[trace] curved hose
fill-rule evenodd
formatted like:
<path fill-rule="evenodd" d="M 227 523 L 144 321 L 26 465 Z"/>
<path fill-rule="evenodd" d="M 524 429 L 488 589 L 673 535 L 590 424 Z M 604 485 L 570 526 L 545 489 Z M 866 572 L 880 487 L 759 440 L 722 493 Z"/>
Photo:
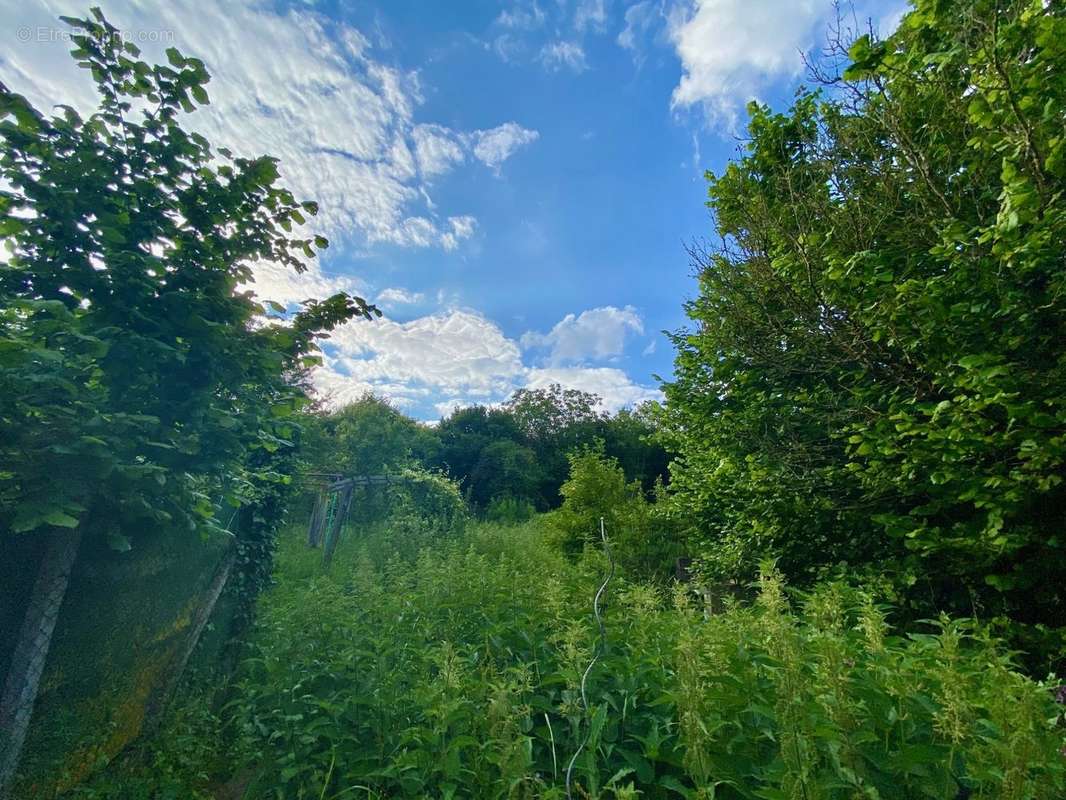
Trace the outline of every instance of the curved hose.
<path fill-rule="evenodd" d="M 600 531 L 602 543 L 609 562 L 609 570 L 594 597 L 593 610 L 598 625 L 599 635 L 595 651 L 582 676 L 580 687 L 582 704 L 586 717 L 589 717 L 590 710 L 586 691 L 587 681 L 590 673 L 606 648 L 606 630 L 600 610 L 600 602 L 608 584 L 614 574 L 615 564 L 611 550 L 606 536 L 603 517 L 600 517 Z M 572 772 L 577 759 L 588 743 L 592 733 L 591 724 L 584 738 L 572 756 L 567 767 L 565 782 L 567 800 L 573 800 L 572 789 Z"/>

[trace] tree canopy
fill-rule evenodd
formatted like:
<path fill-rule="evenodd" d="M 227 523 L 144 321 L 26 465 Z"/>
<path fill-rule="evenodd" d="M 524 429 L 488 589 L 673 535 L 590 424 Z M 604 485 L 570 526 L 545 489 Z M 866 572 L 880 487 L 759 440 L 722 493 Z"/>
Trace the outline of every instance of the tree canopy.
<path fill-rule="evenodd" d="M 1066 543 L 1061 534 L 1066 398 L 1062 248 L 1066 223 L 1063 193 L 1066 110 L 1066 21 L 1061 6 L 1034 1 L 919 0 L 888 39 L 861 36 L 838 54 L 848 65 L 841 75 L 817 71 L 823 86 L 802 92 L 786 114 L 753 103 L 743 156 L 720 173 L 706 176 L 720 243 L 693 248 L 700 295 L 685 307 L 693 326 L 676 334 L 676 379 L 666 385 L 668 436 L 679 454 L 672 476 L 678 500 L 696 515 L 693 531 L 710 563 L 724 573 L 751 574 L 759 557 L 773 554 L 792 577 L 803 580 L 837 562 L 889 572 L 904 586 L 919 582 L 942 602 L 1049 623 L 1061 607 Z"/>
<path fill-rule="evenodd" d="M 315 361 L 315 338 L 344 320 L 374 313 L 363 300 L 340 294 L 321 302 L 310 301 L 285 324 L 261 324 L 269 311 L 242 287 L 253 280 L 252 264 L 269 260 L 300 272 L 327 240 L 292 232 L 318 210 L 280 186 L 276 159 L 239 157 L 182 128 L 182 116 L 207 103 L 208 72 L 200 61 L 168 49 L 169 65 L 146 64 L 97 9 L 89 20 L 67 20 L 78 29 L 73 56 L 94 77 L 100 105 L 87 119 L 68 106 L 49 118 L 19 95 L 0 85 L 0 234 L 10 254 L 0 279 L 0 529 L 14 533 L 85 526 L 121 549 L 129 548 L 128 531 L 163 526 L 181 530 L 215 524 L 218 491 L 235 491 L 234 474 L 263 454 L 288 447 L 293 434 L 290 415 L 306 399 L 295 378 Z"/>

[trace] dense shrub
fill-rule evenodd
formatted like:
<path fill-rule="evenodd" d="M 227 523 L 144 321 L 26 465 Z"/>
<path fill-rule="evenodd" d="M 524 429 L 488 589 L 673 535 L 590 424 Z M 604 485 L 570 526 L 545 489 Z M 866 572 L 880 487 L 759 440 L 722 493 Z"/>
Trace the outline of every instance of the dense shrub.
<path fill-rule="evenodd" d="M 546 517 L 555 544 L 571 555 L 576 555 L 587 545 L 599 546 L 601 517 L 610 541 L 613 553 L 619 564 L 632 577 L 654 580 L 663 580 L 668 577 L 674 561 L 680 552 L 673 522 L 645 497 L 640 481 L 627 482 L 625 473 L 615 458 L 605 455 L 599 448 L 588 448 L 571 454 L 569 478 L 561 487 L 562 505 Z"/>
<path fill-rule="evenodd" d="M 694 325 L 677 335 L 676 379 L 667 385 L 667 426 L 680 456 L 672 470 L 673 485 L 694 520 L 692 536 L 718 571 L 753 574 L 761 557 L 772 554 L 793 581 L 814 581 L 821 569 L 843 561 L 892 575 L 909 601 L 1060 626 L 1066 560 L 1060 522 L 1066 503 L 1066 363 L 1062 346 L 1066 309 L 1061 243 L 1066 235 L 1066 138 L 1066 20 L 1062 4 L 1030 0 L 917 0 L 891 37 L 835 44 L 844 75 L 815 73 L 831 90 L 803 91 L 787 113 L 752 104 L 748 138 L 742 156 L 708 181 L 719 246 L 694 251 L 700 295 L 685 307 Z"/>
<path fill-rule="evenodd" d="M 534 516 L 535 512 L 533 505 L 528 501 L 507 495 L 494 498 L 486 508 L 484 516 L 486 521 L 504 524 L 516 524 L 528 521 Z"/>

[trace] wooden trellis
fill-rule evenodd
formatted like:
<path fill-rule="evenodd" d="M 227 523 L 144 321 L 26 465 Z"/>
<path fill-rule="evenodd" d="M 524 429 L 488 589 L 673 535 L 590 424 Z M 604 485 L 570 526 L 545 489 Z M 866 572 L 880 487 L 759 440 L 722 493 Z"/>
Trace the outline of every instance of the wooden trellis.
<path fill-rule="evenodd" d="M 328 565 L 331 561 L 339 540 L 342 529 L 351 509 L 353 495 L 356 488 L 385 487 L 403 480 L 385 473 L 384 475 L 366 475 L 344 478 L 331 474 L 332 482 L 320 487 L 311 514 L 308 530 L 308 546 L 314 548 L 323 546 L 323 564 Z"/>

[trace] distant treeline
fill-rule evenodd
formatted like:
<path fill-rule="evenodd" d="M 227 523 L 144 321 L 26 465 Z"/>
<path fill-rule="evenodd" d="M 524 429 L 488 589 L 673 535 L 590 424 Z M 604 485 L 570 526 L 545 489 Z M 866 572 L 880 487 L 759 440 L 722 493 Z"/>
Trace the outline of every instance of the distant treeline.
<path fill-rule="evenodd" d="M 655 438 L 654 405 L 648 404 L 611 414 L 603 411 L 597 395 L 556 385 L 543 389 L 520 389 L 501 406 L 475 405 L 456 409 L 435 426 L 419 423 L 392 406 L 386 399 L 370 394 L 340 409 L 311 414 L 304 427 L 302 452 L 307 471 L 353 474 L 376 474 L 416 467 L 442 472 L 457 481 L 473 512 L 483 514 L 496 503 L 546 512 L 562 502 L 559 491 L 569 474 L 568 455 L 590 448 L 618 461 L 628 481 L 638 481 L 649 494 L 657 481 L 666 481 L 669 454 Z"/>

